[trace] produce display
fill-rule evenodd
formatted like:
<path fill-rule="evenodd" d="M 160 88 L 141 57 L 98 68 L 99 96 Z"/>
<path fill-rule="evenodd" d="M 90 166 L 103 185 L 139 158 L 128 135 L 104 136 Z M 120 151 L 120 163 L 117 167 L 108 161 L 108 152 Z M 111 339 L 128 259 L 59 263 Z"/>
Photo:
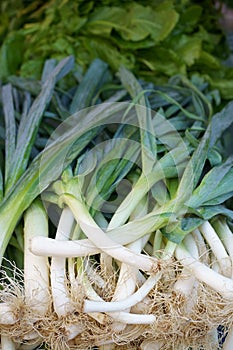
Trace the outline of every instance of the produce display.
<path fill-rule="evenodd" d="M 218 23 L 220 16 L 220 10 L 216 8 L 211 0 L 199 1 L 184 1 L 168 0 L 151 1 L 147 0 L 133 1 L 106 0 L 96 1 L 50 0 L 46 1 L 4 0 L 1 2 L 2 22 L 0 29 L 0 38 L 2 42 L 0 54 L 0 78 L 4 78 L 17 72 L 23 76 L 39 79 L 45 59 L 50 58 L 62 59 L 69 55 L 74 55 L 79 70 L 86 70 L 93 59 L 100 58 L 108 63 L 113 71 L 117 71 L 122 64 L 139 76 L 156 83 L 166 82 L 169 77 L 179 74 L 190 76 L 196 74 L 203 76 L 213 87 L 220 90 L 222 95 L 226 99 L 233 99 L 233 69 L 221 63 L 230 55 L 225 36 Z"/>
<path fill-rule="evenodd" d="M 231 350 L 233 342 L 233 178 L 232 143 L 233 105 L 231 84 L 232 68 L 223 61 L 227 58 L 226 37 L 217 24 L 221 11 L 213 7 L 207 14 L 205 7 L 208 2 L 145 1 L 133 2 L 51 0 L 45 3 L 39 0 L 34 2 L 20 1 L 8 10 L 6 1 L 2 2 L 1 9 L 4 14 L 2 24 L 0 107 L 0 231 L 0 345 L 2 350 L 33 349 L 77 349 L 84 350 L 147 349 Z M 215 63 L 218 71 L 212 72 Z M 13 54 L 17 47 L 19 55 Z"/>

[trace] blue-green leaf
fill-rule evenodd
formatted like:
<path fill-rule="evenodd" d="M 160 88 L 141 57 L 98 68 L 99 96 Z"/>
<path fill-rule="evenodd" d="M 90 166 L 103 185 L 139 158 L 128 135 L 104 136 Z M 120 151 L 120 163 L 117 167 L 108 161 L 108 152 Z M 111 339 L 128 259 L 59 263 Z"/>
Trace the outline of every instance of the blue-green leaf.
<path fill-rule="evenodd" d="M 232 196 L 233 188 L 233 157 L 229 157 L 224 163 L 211 169 L 205 176 L 201 182 L 201 183 L 195 190 L 190 198 L 186 203 L 186 205 L 193 208 L 197 208 L 203 205 L 213 205 L 220 204 L 228 198 Z"/>
<path fill-rule="evenodd" d="M 2 87 L 2 96 L 3 106 L 5 125 L 5 183 L 7 182 L 9 175 L 11 171 L 13 158 L 14 158 L 16 139 L 16 125 L 14 111 L 14 107 L 12 89 L 12 85 L 8 84 Z"/>

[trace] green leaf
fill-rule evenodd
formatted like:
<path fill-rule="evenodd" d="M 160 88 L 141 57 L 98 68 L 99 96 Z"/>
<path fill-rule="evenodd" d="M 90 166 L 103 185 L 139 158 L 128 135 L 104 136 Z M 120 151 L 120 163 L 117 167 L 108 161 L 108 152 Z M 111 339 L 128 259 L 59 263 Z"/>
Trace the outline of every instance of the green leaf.
<path fill-rule="evenodd" d="M 74 95 L 72 102 L 70 106 L 70 113 L 72 114 L 84 108 L 92 105 L 92 100 L 94 96 L 104 82 L 103 78 L 108 68 L 107 64 L 99 59 L 95 59 L 92 63 L 89 68 L 80 84 L 79 85 Z"/>
<path fill-rule="evenodd" d="M 213 116 L 211 121 L 212 129 L 211 127 L 210 147 L 213 147 L 220 138 L 225 130 L 226 130 L 232 125 L 233 121 L 233 101 L 231 101 L 218 113 Z"/>
<path fill-rule="evenodd" d="M 14 111 L 13 95 L 12 90 L 12 85 L 8 84 L 2 87 L 2 99 L 4 115 L 5 123 L 5 184 L 8 180 L 8 177 L 11 171 L 12 166 L 12 162 L 14 158 L 16 139 L 16 125 Z"/>
<path fill-rule="evenodd" d="M 207 66 L 208 68 L 216 70 L 221 69 L 221 67 L 220 60 L 214 56 L 207 52 L 203 50 L 200 53 L 200 54 L 196 63 L 197 65 L 202 67 L 202 71 L 203 70 L 203 66 Z"/>
<path fill-rule="evenodd" d="M 150 38 L 151 37 L 142 40 L 136 41 L 126 41 L 119 36 L 116 35 L 111 37 L 111 41 L 117 45 L 120 49 L 124 49 L 128 51 L 130 50 L 131 52 L 134 50 L 143 49 L 147 49 L 151 48 L 155 45 L 154 40 Z"/>
<path fill-rule="evenodd" d="M 0 203 L 3 199 L 4 192 L 3 189 L 3 179 L 2 170 L 0 167 Z"/>
<path fill-rule="evenodd" d="M 133 99 L 133 103 L 139 103 L 140 105 L 135 104 L 135 107 L 139 123 L 141 139 L 142 153 L 142 170 L 145 174 L 151 171 L 156 161 L 157 157 L 157 147 L 155 135 L 152 121 L 151 110 L 147 99 L 141 86 L 133 74 L 123 67 L 121 65 L 119 72 L 121 81 L 123 85 L 129 93 Z"/>
<path fill-rule="evenodd" d="M 163 181 L 159 181 L 151 188 L 151 192 L 153 197 L 160 206 L 166 205 L 165 204 L 170 198 L 168 193 L 167 188 Z"/>
<path fill-rule="evenodd" d="M 63 13 L 62 9 L 61 12 L 62 16 L 64 19 L 62 20 L 64 20 L 67 31 L 70 35 L 77 35 L 84 26 L 88 20 L 87 17 L 80 17 L 76 14 L 72 13 L 72 9 L 69 9 L 68 13 Z M 67 20 L 68 19 L 70 20 Z"/>
<path fill-rule="evenodd" d="M 144 65 L 155 73 L 162 73 L 168 76 L 171 76 L 177 74 L 186 74 L 186 69 L 185 65 L 174 50 L 157 45 L 149 50 L 139 50 L 139 59 Z"/>
<path fill-rule="evenodd" d="M 44 65 L 41 77 L 41 82 L 42 84 L 46 82 L 47 78 L 52 72 L 55 69 L 57 62 L 55 59 L 50 59 L 46 60 Z"/>
<path fill-rule="evenodd" d="M 204 218 L 196 217 L 186 217 L 181 220 L 181 226 L 182 230 L 186 232 L 187 233 L 192 231 L 198 227 L 204 222 Z"/>
<path fill-rule="evenodd" d="M 16 224 L 24 211 L 41 192 L 50 184 L 60 176 L 62 172 L 80 153 L 98 132 L 101 125 L 106 122 L 111 122 L 111 116 L 113 119 L 125 110 L 125 104 L 112 103 L 112 104 L 97 105 L 94 110 L 92 109 L 88 112 L 75 114 L 65 124 L 61 125 L 59 129 L 54 133 L 55 140 L 47 146 L 45 150 L 38 155 L 32 162 L 28 168 L 4 198 L 0 206 L 0 260 L 1 260 Z"/>
<path fill-rule="evenodd" d="M 88 60 L 92 60 L 96 58 L 99 58 L 104 61 L 108 63 L 111 68 L 115 71 L 119 70 L 120 65 L 123 65 L 131 70 L 134 66 L 135 59 L 134 55 L 128 51 L 124 52 L 119 51 L 116 47 L 110 40 L 104 39 L 97 37 L 88 37 L 86 38 L 82 38 L 82 44 L 88 54 Z"/>
<path fill-rule="evenodd" d="M 177 192 L 176 200 L 178 205 L 187 201 L 187 200 L 191 195 L 199 180 L 208 154 L 209 149 L 210 127 L 208 127 L 197 148 L 194 152 L 185 170 L 180 182 Z"/>
<path fill-rule="evenodd" d="M 20 74 L 21 76 L 26 78 L 31 77 L 29 78 L 39 79 L 43 68 L 43 62 L 44 62 L 42 58 L 35 58 L 37 59 L 25 60 L 27 61 L 23 63 L 20 68 Z M 40 56 L 39 54 L 38 56 Z"/>
<path fill-rule="evenodd" d="M 112 7 L 105 6 L 96 10 L 91 14 L 87 23 L 85 27 L 85 30 L 95 35 L 105 36 L 109 36 L 113 28 L 115 29 L 119 29 L 120 27 L 125 25 L 124 23 L 126 15 L 126 11 L 120 7 L 116 7 L 112 6 Z"/>
<path fill-rule="evenodd" d="M 192 31 L 198 24 L 199 19 L 200 21 L 201 15 L 203 10 L 201 6 L 197 5 L 191 5 L 182 13 L 180 17 L 179 26 L 182 26 L 182 29 L 186 31 L 187 32 L 192 32 Z"/>
<path fill-rule="evenodd" d="M 191 197 L 186 203 L 189 207 L 196 208 L 203 205 L 220 204 L 228 198 L 232 196 L 233 188 L 233 157 L 231 157 L 222 164 L 211 169 L 203 179 L 200 185 L 196 188 Z"/>
<path fill-rule="evenodd" d="M 166 227 L 161 229 L 162 234 L 170 241 L 176 243 L 176 244 L 180 244 L 188 232 L 183 230 L 181 227 L 181 223 L 180 222 L 177 222 L 169 224 Z"/>
<path fill-rule="evenodd" d="M 87 201 L 90 206 L 94 205 L 94 209 L 99 209 L 100 205 L 107 199 L 115 189 L 117 185 L 128 173 L 135 164 L 137 160 L 140 150 L 140 142 L 131 141 L 129 134 L 129 139 L 121 138 L 114 138 L 111 142 L 107 142 L 102 145 L 102 157 L 97 166 L 88 186 L 87 191 Z"/>
<path fill-rule="evenodd" d="M 44 111 L 51 99 L 56 82 L 69 72 L 73 67 L 74 62 L 72 57 L 68 57 L 59 63 L 48 78 L 42 87 L 41 93 L 40 94 L 33 103 L 26 117 L 21 120 L 18 130 L 16 148 L 12 161 L 11 171 L 7 180 L 6 187 L 6 192 L 10 190 L 15 183 L 24 172 L 26 168 L 29 158 L 35 137 Z"/>
<path fill-rule="evenodd" d="M 169 46 L 174 50 L 180 59 L 182 61 L 188 66 L 190 66 L 194 64 L 196 60 L 200 57 L 202 45 L 202 41 L 200 38 L 193 36 L 195 35 L 189 36 L 184 34 L 177 36 L 173 36 L 169 42 Z"/>
<path fill-rule="evenodd" d="M 206 80 L 208 81 L 213 89 L 215 89 L 219 90 L 221 97 L 227 100 L 232 100 L 233 98 L 233 81 L 232 77 L 228 77 L 227 74 L 224 74 L 224 77 L 220 78 L 219 78 L 216 76 L 205 75 Z M 221 68 L 221 72 L 223 69 L 224 68 Z"/>
<path fill-rule="evenodd" d="M 233 220 L 233 211 L 229 209 L 222 205 L 216 205 L 212 206 L 206 206 L 202 208 L 198 209 L 198 212 L 204 220 L 209 220 L 215 216 L 218 215 L 223 215 L 227 217 L 232 220 Z"/>
<path fill-rule="evenodd" d="M 212 148 L 209 151 L 208 156 L 208 160 L 209 160 L 212 167 L 219 165 L 222 163 L 222 157 L 221 155 L 216 149 Z"/>
<path fill-rule="evenodd" d="M 123 39 L 129 41 L 139 41 L 144 39 L 150 35 L 156 44 L 157 43 L 165 39 L 173 29 L 177 22 L 179 17 L 176 11 L 172 8 L 172 4 L 170 1 L 170 8 L 168 8 L 166 2 L 164 4 L 162 3 L 153 10 L 148 6 L 143 6 L 139 4 L 135 3 L 131 4 L 127 15 L 125 19 L 124 25 L 119 31 Z"/>
<path fill-rule="evenodd" d="M 15 87 L 16 87 L 21 90 L 24 91 L 30 92 L 34 97 L 35 94 L 35 96 L 39 94 L 41 89 L 41 85 L 39 81 L 34 80 L 16 76 L 9 76 L 7 80 L 10 83 Z"/>
<path fill-rule="evenodd" d="M 0 51 L 0 79 L 6 78 L 8 76 L 14 74 L 16 74 L 21 64 L 23 59 L 24 49 L 24 36 L 18 32 L 12 32 L 5 40 L 2 45 Z"/>
<path fill-rule="evenodd" d="M 197 76 L 193 76 L 193 81 L 191 81 L 185 77 L 181 77 L 181 80 L 184 85 L 188 88 L 192 94 L 192 98 L 195 109 L 196 114 L 200 114 L 207 117 L 203 119 L 211 120 L 209 119 L 212 117 L 213 109 L 212 104 L 209 100 L 206 94 L 204 93 L 206 85 L 206 81 L 205 83 L 201 78 L 199 83 L 198 78 Z"/>

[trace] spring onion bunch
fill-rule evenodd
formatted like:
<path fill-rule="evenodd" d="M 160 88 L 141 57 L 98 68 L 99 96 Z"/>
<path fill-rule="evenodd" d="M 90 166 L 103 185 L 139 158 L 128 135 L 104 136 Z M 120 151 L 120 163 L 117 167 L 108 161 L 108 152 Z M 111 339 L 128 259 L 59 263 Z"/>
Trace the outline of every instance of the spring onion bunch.
<path fill-rule="evenodd" d="M 50 143 L 32 164 L 38 164 L 37 172 L 29 171 L 26 180 L 37 178 L 37 186 L 24 214 L 24 271 L 20 278 L 10 278 L 5 274 L 2 279 L 0 328 L 2 349 L 35 348 L 42 343 L 53 349 L 83 349 L 97 346 L 101 349 L 133 348 L 137 349 L 208 348 L 218 348 L 218 326 L 232 337 L 232 300 L 233 296 L 231 230 L 228 220 L 232 218 L 232 211 L 224 204 L 232 195 L 232 158 L 223 159 L 219 142 L 223 132 L 231 123 L 232 102 L 213 117 L 209 101 L 201 92 L 193 90 L 194 102 L 186 109 L 187 100 L 179 103 L 163 91 L 147 88 L 143 90 L 137 80 L 123 66 L 118 75 L 122 84 L 132 98 L 132 102 L 116 103 L 114 98 L 106 103 L 79 112 L 69 118 L 52 134 Z M 149 107 L 156 95 L 164 100 L 164 107 L 153 112 Z M 18 181 L 14 190 L 26 187 Z M 6 203 L 13 203 L 13 194 L 7 198 Z M 185 117 L 187 129 L 181 122 Z M 34 200 L 40 192 L 41 197 Z"/>

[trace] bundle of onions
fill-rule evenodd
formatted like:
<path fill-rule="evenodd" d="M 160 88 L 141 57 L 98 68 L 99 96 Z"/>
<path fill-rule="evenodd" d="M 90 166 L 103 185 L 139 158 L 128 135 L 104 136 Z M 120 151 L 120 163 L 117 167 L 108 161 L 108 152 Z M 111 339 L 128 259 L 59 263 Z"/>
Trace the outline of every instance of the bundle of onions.
<path fill-rule="evenodd" d="M 2 350 L 13 349 L 33 349 L 42 344 L 53 349 L 88 349 L 96 347 L 100 349 L 217 349 L 219 345 L 219 326 L 223 328 L 223 338 L 228 334 L 223 346 L 224 350 L 229 349 L 233 333 L 233 265 L 233 238 L 228 219 L 233 217 L 232 212 L 223 205 L 232 195 L 232 157 L 209 169 L 204 168 L 213 147 L 221 134 L 219 124 L 225 118 L 225 126 L 231 118 L 224 112 L 214 117 L 194 150 L 176 136 L 174 129 L 169 129 L 169 138 L 164 138 L 168 130 L 161 129 L 161 113 L 156 113 L 153 119 L 147 108 L 130 105 L 127 111 L 135 109 L 139 121 L 123 139 L 128 127 L 124 125 L 111 142 L 103 142 L 101 150 L 97 147 L 79 158 L 75 167 L 69 166 L 58 179 L 42 193 L 43 204 L 38 198 L 26 212 L 24 218 L 25 246 L 25 266 L 23 280 L 19 285 L 14 281 L 2 283 L 0 310 L 0 324 Z M 122 83 L 126 85 L 133 98 L 137 96 L 141 105 L 146 104 L 139 85 L 128 71 L 121 70 Z M 158 156 L 155 133 L 167 146 L 165 153 Z M 55 234 L 47 232 L 57 214 L 59 218 Z M 49 207 L 50 222 L 44 208 Z M 140 142 L 134 142 L 139 133 Z M 124 185 L 120 192 L 118 184 Z"/>

